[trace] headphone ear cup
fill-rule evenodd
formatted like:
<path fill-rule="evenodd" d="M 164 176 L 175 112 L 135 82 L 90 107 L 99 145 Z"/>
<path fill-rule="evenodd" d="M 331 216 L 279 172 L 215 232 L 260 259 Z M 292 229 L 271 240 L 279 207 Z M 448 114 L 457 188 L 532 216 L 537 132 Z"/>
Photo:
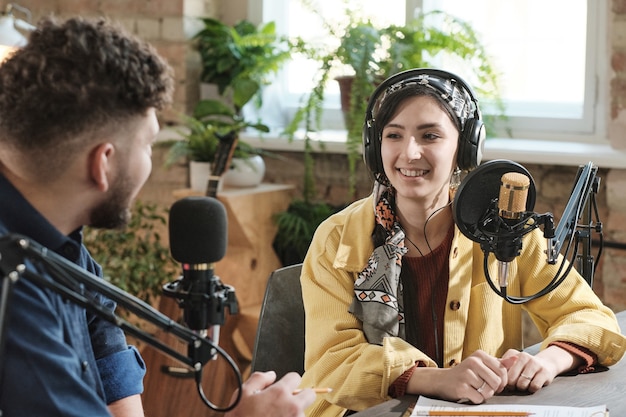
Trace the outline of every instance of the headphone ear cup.
<path fill-rule="evenodd" d="M 375 173 L 381 173 L 383 169 L 379 148 L 376 143 L 379 139 L 376 134 L 372 121 L 369 120 L 365 122 L 363 130 L 363 145 L 364 143 L 363 151 L 364 161 L 370 172 Z"/>
<path fill-rule="evenodd" d="M 460 169 L 468 171 L 474 169 L 480 164 L 482 157 L 482 153 L 486 134 L 483 122 L 477 118 L 472 118 L 467 120 L 466 125 L 460 136 L 459 142 L 459 146 L 457 154 L 457 164 Z"/>

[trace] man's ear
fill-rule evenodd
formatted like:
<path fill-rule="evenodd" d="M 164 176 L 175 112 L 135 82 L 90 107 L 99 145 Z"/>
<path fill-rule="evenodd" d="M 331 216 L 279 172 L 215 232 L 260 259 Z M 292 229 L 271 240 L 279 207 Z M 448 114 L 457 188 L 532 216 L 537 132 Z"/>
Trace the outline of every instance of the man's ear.
<path fill-rule="evenodd" d="M 91 179 L 96 185 L 100 191 L 105 192 L 108 190 L 110 182 L 110 175 L 112 175 L 112 157 L 115 151 L 115 146 L 111 143 L 101 143 L 92 150 L 91 154 L 89 170 L 91 177 Z"/>

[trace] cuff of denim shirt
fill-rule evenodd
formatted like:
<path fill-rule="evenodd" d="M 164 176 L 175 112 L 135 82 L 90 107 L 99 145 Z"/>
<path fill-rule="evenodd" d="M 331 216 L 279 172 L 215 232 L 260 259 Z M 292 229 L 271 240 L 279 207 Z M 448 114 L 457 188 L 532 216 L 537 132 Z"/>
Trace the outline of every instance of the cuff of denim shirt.
<path fill-rule="evenodd" d="M 126 350 L 120 351 L 98 360 L 97 363 L 104 389 L 107 404 L 111 403 L 130 396 L 143 393 L 143 381 L 146 371 L 146 366 L 137 349 L 133 346 L 129 346 Z"/>

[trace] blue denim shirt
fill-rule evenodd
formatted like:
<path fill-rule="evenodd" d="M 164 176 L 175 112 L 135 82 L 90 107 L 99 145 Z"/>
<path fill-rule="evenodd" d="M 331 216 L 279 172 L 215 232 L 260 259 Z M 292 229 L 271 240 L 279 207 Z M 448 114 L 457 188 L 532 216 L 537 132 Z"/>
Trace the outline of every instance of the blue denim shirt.
<path fill-rule="evenodd" d="M 0 389 L 0 407 L 3 417 L 22 416 L 110 416 L 106 404 L 128 396 L 142 393 L 145 365 L 136 348 L 127 345 L 125 336 L 121 329 L 63 298 L 51 290 L 42 288 L 22 277 L 14 286 L 10 300 L 5 332 L 6 344 L 2 357 L 2 385 Z M 28 237 L 98 276 L 102 276 L 101 267 L 96 263 L 82 244 L 82 235 L 80 229 L 67 237 L 61 233 L 36 211 L 4 177 L 0 174 L 0 236 L 10 233 L 17 233 Z M 112 310 L 116 303 L 96 294 L 96 301 Z M 45 277 L 46 271 L 36 271 Z"/>

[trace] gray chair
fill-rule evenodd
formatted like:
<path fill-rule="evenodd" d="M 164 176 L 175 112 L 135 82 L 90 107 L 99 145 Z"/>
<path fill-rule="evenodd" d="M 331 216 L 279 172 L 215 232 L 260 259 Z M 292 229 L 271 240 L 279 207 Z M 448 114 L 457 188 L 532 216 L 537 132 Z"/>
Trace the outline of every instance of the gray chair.
<path fill-rule="evenodd" d="M 295 264 L 275 270 L 269 276 L 259 319 L 251 366 L 252 371 L 263 371 L 274 370 L 279 378 L 292 371 L 296 372 L 302 375 L 304 371 L 304 324 L 305 320 L 300 281 L 300 275 L 302 264 Z"/>

